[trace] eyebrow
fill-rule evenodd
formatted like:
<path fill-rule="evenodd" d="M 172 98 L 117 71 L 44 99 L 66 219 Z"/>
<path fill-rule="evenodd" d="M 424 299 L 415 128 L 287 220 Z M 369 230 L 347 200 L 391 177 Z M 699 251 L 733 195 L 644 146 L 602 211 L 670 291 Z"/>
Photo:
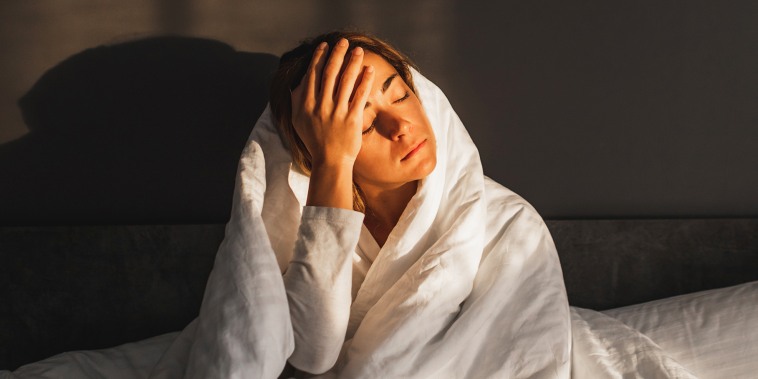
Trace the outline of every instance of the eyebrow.
<path fill-rule="evenodd" d="M 394 78 L 398 76 L 397 72 L 386 79 L 382 86 L 381 91 L 383 93 L 387 92 L 386 91 L 390 86 Z"/>
<path fill-rule="evenodd" d="M 383 83 L 381 89 L 381 93 L 385 93 L 389 87 L 390 87 L 392 82 L 398 75 L 399 74 L 395 73 L 387 78 Z M 368 108 L 371 104 L 371 103 L 367 101 L 364 107 L 364 109 Z"/>

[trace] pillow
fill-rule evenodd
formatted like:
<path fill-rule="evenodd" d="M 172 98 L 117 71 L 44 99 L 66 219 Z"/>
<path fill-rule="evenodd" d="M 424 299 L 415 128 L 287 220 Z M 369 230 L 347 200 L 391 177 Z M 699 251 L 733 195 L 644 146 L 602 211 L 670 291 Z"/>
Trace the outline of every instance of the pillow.
<path fill-rule="evenodd" d="M 730 287 L 700 292 L 604 311 L 606 315 L 611 316 L 646 335 L 680 363 L 700 378 L 754 378 L 758 369 L 758 295 L 758 281 Z"/>

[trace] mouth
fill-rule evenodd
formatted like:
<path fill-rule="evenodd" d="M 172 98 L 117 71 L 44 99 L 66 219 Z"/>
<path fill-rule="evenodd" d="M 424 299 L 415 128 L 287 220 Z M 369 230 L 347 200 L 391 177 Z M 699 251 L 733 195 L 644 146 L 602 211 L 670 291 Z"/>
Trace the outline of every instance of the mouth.
<path fill-rule="evenodd" d="M 405 161 L 407 160 L 413 156 L 420 150 L 424 147 L 427 141 L 426 139 L 417 144 L 410 152 L 408 152 L 401 160 L 401 161 Z"/>

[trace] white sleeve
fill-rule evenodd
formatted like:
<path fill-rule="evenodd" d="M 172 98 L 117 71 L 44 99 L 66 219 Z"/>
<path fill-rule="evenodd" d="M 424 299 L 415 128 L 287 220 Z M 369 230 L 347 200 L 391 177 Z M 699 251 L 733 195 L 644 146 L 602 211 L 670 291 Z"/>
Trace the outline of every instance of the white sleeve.
<path fill-rule="evenodd" d="M 317 374 L 327 371 L 334 365 L 338 357 L 344 341 L 350 312 L 352 277 L 352 256 L 358 241 L 364 214 L 355 211 L 336 208 L 305 206 L 303 211 L 302 218 L 292 258 L 284 275 L 284 283 L 287 295 L 295 343 L 295 349 L 289 360 L 290 364 L 302 371 Z"/>

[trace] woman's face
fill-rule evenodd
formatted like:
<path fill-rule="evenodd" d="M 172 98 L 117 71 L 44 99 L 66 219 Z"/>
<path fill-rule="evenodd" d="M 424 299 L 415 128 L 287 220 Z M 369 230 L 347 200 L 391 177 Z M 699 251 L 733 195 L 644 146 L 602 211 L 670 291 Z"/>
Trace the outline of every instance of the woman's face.
<path fill-rule="evenodd" d="M 370 189 L 387 189 L 396 188 L 409 182 L 421 179 L 430 174 L 436 165 L 436 140 L 429 121 L 419 99 L 407 85 L 391 65 L 378 55 L 366 51 L 363 61 L 364 66 L 373 65 L 375 70 L 375 78 L 364 113 L 364 123 L 361 149 L 356 159 L 354 167 L 354 180 L 364 191 Z"/>

